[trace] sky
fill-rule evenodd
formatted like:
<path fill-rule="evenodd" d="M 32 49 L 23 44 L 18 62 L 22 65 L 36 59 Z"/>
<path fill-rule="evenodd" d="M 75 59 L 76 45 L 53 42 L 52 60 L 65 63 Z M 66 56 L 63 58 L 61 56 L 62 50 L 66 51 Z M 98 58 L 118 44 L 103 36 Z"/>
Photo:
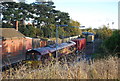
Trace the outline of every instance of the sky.
<path fill-rule="evenodd" d="M 75 20 L 76 21 L 80 22 L 81 26 L 85 26 L 85 28 L 91 27 L 94 28 L 98 28 L 104 25 L 108 25 L 108 22 L 110 27 L 110 28 L 115 29 L 119 28 L 118 27 L 118 1 L 120 0 L 51 0 L 55 3 L 53 4 L 57 7 L 54 9 L 59 10 L 63 12 L 68 12 L 71 19 Z M 26 2 L 30 3 L 36 1 L 34 0 L 26 0 Z M 114 24 L 111 23 L 114 22 Z"/>

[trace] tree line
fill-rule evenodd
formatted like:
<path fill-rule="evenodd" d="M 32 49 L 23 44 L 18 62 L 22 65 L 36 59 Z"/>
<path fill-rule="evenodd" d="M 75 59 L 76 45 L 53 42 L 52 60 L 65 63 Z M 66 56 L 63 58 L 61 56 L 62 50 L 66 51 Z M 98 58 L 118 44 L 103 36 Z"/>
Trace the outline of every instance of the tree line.
<path fill-rule="evenodd" d="M 114 54 L 114 56 L 116 52 L 116 54 L 119 53 L 120 53 L 120 42 L 119 44 L 120 40 L 120 30 L 113 30 L 108 27 L 110 26 L 105 26 L 104 24 L 103 27 L 98 28 L 100 29 L 94 29 L 95 33 L 96 31 L 96 36 L 101 39 L 103 40 L 101 41 L 103 41 L 101 46 L 103 50 L 102 54 L 104 51 L 105 53 L 106 54 Z"/>
<path fill-rule="evenodd" d="M 36 2 L 29 4 L 22 2 L 18 3 L 12 2 L 6 2 L 2 3 L 2 16 L 3 14 L 2 23 L 2 27 L 4 28 L 9 27 L 7 28 L 11 28 L 15 27 L 15 22 L 18 21 L 19 23 L 19 31 L 25 35 L 31 37 L 45 37 L 49 38 L 50 37 L 55 37 L 55 33 L 56 25 L 62 25 L 67 24 L 68 26 L 69 27 L 60 27 L 58 28 L 59 34 L 59 36 L 66 36 L 79 35 L 81 34 L 81 30 L 77 28 L 70 28 L 69 26 L 80 26 L 80 23 L 77 21 L 73 21 L 75 20 L 70 19 L 69 13 L 60 11 L 55 9 L 54 2 L 50 1 L 46 2 Z M 32 23 L 26 24 L 24 23 L 27 22 L 29 21 Z"/>

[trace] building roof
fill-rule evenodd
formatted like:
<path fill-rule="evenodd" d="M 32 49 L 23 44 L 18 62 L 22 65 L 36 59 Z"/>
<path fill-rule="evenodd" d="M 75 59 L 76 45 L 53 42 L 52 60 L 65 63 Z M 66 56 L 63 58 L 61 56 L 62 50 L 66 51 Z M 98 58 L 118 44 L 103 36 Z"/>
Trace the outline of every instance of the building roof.
<path fill-rule="evenodd" d="M 0 38 L 4 39 L 15 38 L 20 38 L 25 37 L 23 34 L 18 31 L 17 31 L 13 28 L 0 28 L 0 31 L 3 33 L 0 34 Z"/>

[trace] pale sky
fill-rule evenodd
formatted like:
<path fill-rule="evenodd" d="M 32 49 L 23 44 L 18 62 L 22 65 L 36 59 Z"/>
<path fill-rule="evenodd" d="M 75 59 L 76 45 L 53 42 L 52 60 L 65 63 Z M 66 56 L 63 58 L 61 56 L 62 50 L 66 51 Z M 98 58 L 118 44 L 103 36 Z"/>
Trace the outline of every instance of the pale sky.
<path fill-rule="evenodd" d="M 70 16 L 70 18 L 73 18 L 71 19 L 76 20 L 81 23 L 81 25 L 86 27 L 86 28 L 88 27 L 97 28 L 103 25 L 107 25 L 109 23 L 110 28 L 116 28 L 117 30 L 118 26 L 118 1 L 120 0 L 51 0 L 55 3 L 53 4 L 57 7 L 54 9 L 59 10 L 64 12 L 68 12 Z M 25 0 L 28 2 L 32 2 L 35 0 Z M 113 26 L 112 23 L 112 22 L 114 22 Z"/>

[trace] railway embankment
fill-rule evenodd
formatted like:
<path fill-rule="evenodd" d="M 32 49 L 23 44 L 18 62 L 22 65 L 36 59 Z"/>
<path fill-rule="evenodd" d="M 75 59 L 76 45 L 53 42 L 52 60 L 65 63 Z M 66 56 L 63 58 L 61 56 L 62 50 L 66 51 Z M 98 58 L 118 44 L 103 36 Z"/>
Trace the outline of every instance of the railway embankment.
<path fill-rule="evenodd" d="M 108 58 L 99 60 L 95 60 L 92 64 L 90 64 L 84 60 L 81 60 L 81 62 L 78 62 L 71 66 L 69 66 L 66 62 L 62 65 L 57 62 L 56 64 L 50 64 L 45 67 L 38 67 L 35 69 L 31 69 L 31 67 L 29 66 L 23 65 L 18 68 L 20 69 L 15 69 L 11 68 L 10 70 L 3 72 L 2 73 L 2 78 L 5 79 L 117 79 L 119 78 L 118 73 L 118 58 L 116 57 L 109 56 Z"/>

